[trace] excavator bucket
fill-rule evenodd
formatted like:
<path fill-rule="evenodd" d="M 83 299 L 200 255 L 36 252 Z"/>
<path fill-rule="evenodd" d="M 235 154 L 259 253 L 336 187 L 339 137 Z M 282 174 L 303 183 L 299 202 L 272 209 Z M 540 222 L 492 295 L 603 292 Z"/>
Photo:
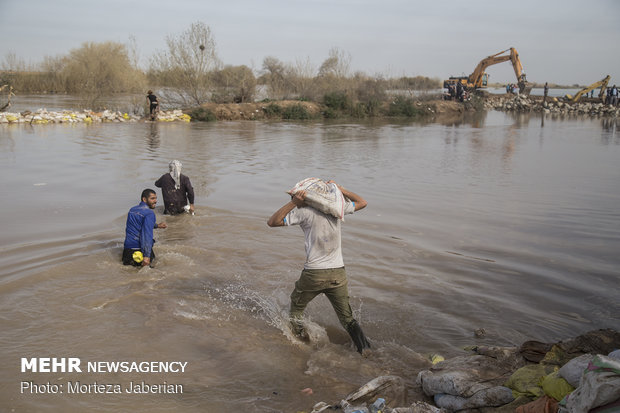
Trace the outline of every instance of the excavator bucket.
<path fill-rule="evenodd" d="M 519 85 L 519 93 L 522 95 L 529 96 L 531 91 L 533 87 L 533 85 L 528 82 L 527 82 Z"/>

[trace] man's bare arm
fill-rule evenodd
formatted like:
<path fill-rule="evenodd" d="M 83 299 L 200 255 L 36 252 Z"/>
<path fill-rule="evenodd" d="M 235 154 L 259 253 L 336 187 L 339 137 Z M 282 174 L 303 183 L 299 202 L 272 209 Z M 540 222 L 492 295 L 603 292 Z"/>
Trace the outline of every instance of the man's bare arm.
<path fill-rule="evenodd" d="M 355 211 L 361 210 L 367 206 L 367 201 L 357 194 L 344 188 L 340 185 L 336 183 L 338 187 L 345 197 L 347 198 L 355 204 Z M 328 181 L 328 183 L 335 183 L 334 181 Z"/>
<path fill-rule="evenodd" d="M 300 191 L 293 196 L 290 202 L 286 204 L 273 214 L 269 219 L 267 223 L 269 227 L 285 226 L 284 219 L 288 214 L 292 210 L 296 207 L 299 207 L 304 205 L 305 194 L 306 195 L 305 191 Z"/>

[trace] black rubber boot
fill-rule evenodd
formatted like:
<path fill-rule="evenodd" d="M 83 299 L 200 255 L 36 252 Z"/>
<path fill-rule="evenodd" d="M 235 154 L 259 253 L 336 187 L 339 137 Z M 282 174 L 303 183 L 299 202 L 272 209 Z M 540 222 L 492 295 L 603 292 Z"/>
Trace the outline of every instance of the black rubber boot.
<path fill-rule="evenodd" d="M 353 341 L 359 353 L 362 354 L 364 349 L 371 348 L 370 343 L 365 336 L 361 328 L 356 320 L 353 320 L 347 327 L 346 329 Z"/>
<path fill-rule="evenodd" d="M 296 337 L 302 341 L 307 342 L 311 341 L 310 340 L 309 336 L 305 328 L 301 322 L 297 320 L 293 319 L 291 319 L 290 323 L 292 332 Z"/>

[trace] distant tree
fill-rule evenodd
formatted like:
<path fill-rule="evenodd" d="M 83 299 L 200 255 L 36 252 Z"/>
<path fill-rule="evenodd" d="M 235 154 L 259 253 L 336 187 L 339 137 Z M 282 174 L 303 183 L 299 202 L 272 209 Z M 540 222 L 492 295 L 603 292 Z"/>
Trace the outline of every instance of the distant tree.
<path fill-rule="evenodd" d="M 363 115 L 372 117 L 378 115 L 382 104 L 387 98 L 387 82 L 383 79 L 379 77 L 373 78 L 367 78 L 360 76 L 356 76 L 358 77 L 356 92 L 357 99 L 363 110 Z"/>
<path fill-rule="evenodd" d="M 282 99 L 285 95 L 287 79 L 287 69 L 286 65 L 276 58 L 272 56 L 264 57 L 262 68 L 264 73 L 262 79 L 269 90 L 268 93 L 274 99 Z"/>
<path fill-rule="evenodd" d="M 336 91 L 346 91 L 350 86 L 347 76 L 349 75 L 351 58 L 350 54 L 338 48 L 332 48 L 329 52 L 329 56 L 323 62 L 319 68 L 316 80 L 316 86 L 321 92 L 323 94 Z"/>
<path fill-rule="evenodd" d="M 17 56 L 17 54 L 13 51 L 9 51 L 5 56 L 1 66 L 0 67 L 1 70 L 10 71 L 26 71 L 26 64 L 23 59 Z"/>
<path fill-rule="evenodd" d="M 310 100 L 314 100 L 320 97 L 314 92 L 314 78 L 316 71 L 315 67 L 311 62 L 309 57 L 304 60 L 297 60 L 294 65 L 290 66 L 287 71 L 288 73 L 288 78 L 293 91 L 297 97 Z"/>
<path fill-rule="evenodd" d="M 170 86 L 169 90 L 170 95 L 165 98 L 172 103 L 186 105 L 194 104 L 199 105 L 208 101 L 211 94 L 210 75 L 222 65 L 217 55 L 215 41 L 209 27 L 200 21 L 192 24 L 187 30 L 177 36 L 170 36 L 166 37 L 167 50 L 157 53 L 151 60 L 150 73 L 163 84 Z"/>
<path fill-rule="evenodd" d="M 319 76 L 332 76 L 338 78 L 344 78 L 348 76 L 350 71 L 350 67 L 351 55 L 347 52 L 335 47 L 329 51 L 329 56 L 321 65 L 319 69 Z"/>
<path fill-rule="evenodd" d="M 137 69 L 139 67 L 139 63 L 140 57 L 139 50 L 136 38 L 132 34 L 129 38 L 126 44 L 126 47 L 128 51 L 128 55 L 130 62 L 133 67 Z"/>
<path fill-rule="evenodd" d="M 66 81 L 66 92 L 82 97 L 82 104 L 89 108 L 102 108 L 105 104 L 104 98 L 115 93 L 137 91 L 141 85 L 136 84 L 141 74 L 131 65 L 126 48 L 123 44 L 112 42 L 96 43 L 88 42 L 83 44 L 80 48 L 71 50 L 62 69 L 62 76 Z"/>
<path fill-rule="evenodd" d="M 65 90 L 66 80 L 63 74 L 63 70 L 67 62 L 67 59 L 63 57 L 57 57 L 45 56 L 40 66 L 42 74 L 45 78 L 45 86 L 44 90 L 50 92 L 64 92 Z"/>
<path fill-rule="evenodd" d="M 213 73 L 212 77 L 214 85 L 217 89 L 214 100 L 220 103 L 228 103 L 232 102 L 239 103 L 251 102 L 254 98 L 257 81 L 251 69 L 244 65 L 240 66 L 226 66 L 221 70 Z"/>

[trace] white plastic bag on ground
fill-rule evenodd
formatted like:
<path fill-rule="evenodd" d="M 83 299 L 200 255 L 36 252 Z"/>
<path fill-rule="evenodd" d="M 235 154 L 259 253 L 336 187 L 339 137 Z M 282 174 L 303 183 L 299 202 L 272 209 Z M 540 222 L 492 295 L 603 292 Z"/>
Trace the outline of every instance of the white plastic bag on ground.
<path fill-rule="evenodd" d="M 365 384 L 354 392 L 348 395 L 342 400 L 340 404 L 342 408 L 349 405 L 356 405 L 365 403 L 370 404 L 379 397 L 384 398 L 388 406 L 404 406 L 407 402 L 407 391 L 404 379 L 397 376 L 379 376 Z"/>
<path fill-rule="evenodd" d="M 390 413 L 444 413 L 447 411 L 423 402 L 419 401 L 418 402 L 414 402 L 411 406 L 407 407 L 400 407 L 392 409 Z"/>
<path fill-rule="evenodd" d="M 298 183 L 287 192 L 292 195 L 302 190 L 306 190 L 305 202 L 312 207 L 322 212 L 333 216 L 344 221 L 344 212 L 345 200 L 344 196 L 335 183 L 329 183 L 318 178 L 306 178 Z"/>

